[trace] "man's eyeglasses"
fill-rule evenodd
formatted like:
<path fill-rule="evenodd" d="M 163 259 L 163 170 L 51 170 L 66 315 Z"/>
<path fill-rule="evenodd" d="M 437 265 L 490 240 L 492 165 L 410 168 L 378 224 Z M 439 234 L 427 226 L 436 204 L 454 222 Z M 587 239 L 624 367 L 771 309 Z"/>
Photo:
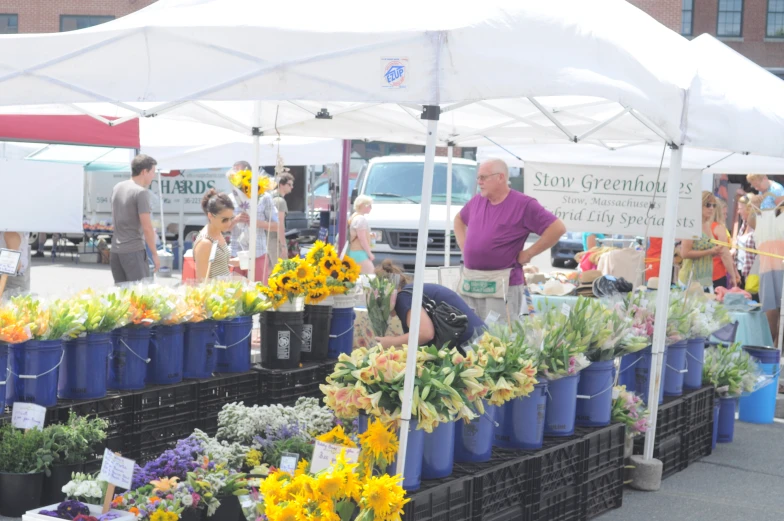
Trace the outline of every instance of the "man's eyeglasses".
<path fill-rule="evenodd" d="M 483 182 L 490 178 L 491 177 L 498 175 L 500 175 L 500 172 L 498 172 L 491 174 L 487 174 L 479 176 L 476 178 L 478 182 Z"/>

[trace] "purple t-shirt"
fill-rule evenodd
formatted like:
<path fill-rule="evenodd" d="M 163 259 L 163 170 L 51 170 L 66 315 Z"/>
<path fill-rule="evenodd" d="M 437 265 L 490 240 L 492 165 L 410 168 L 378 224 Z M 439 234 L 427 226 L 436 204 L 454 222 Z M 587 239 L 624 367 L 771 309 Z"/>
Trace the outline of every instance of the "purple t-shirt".
<path fill-rule="evenodd" d="M 517 261 L 517 256 L 521 252 L 530 233 L 541 234 L 558 218 L 540 205 L 537 200 L 512 189 L 508 195 L 500 204 L 492 205 L 487 198 L 477 194 L 464 206 L 459 215 L 468 228 L 463 253 L 465 267 L 470 269 L 490 271 L 511 268 L 510 286 L 523 284 L 524 279 L 521 265 Z"/>

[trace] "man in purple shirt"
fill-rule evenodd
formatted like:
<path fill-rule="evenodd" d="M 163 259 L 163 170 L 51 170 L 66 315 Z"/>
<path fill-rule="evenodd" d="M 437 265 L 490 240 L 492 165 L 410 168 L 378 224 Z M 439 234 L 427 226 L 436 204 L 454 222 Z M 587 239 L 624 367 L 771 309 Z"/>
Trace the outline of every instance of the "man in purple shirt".
<path fill-rule="evenodd" d="M 534 257 L 555 245 L 566 230 L 564 223 L 532 198 L 508 187 L 508 166 L 502 160 L 492 159 L 480 164 L 477 177 L 480 194 L 473 197 L 455 217 L 454 226 L 457 242 L 463 253 L 464 266 L 458 291 L 483 320 L 494 311 L 502 321 L 515 320 L 519 315 L 522 307 L 524 278 L 522 268 Z M 526 240 L 532 232 L 541 238 L 525 250 Z"/>

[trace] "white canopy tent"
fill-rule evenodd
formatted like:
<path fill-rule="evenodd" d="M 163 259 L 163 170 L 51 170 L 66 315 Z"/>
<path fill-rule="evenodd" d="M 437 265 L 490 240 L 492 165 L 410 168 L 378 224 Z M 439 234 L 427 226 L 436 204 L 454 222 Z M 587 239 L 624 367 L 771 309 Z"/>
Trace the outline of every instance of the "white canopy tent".
<path fill-rule="evenodd" d="M 164 115 L 221 124 L 253 135 L 259 165 L 259 136 L 278 130 L 281 134 L 380 139 L 427 144 L 413 306 L 420 307 L 435 147 L 437 143 L 473 145 L 495 135 L 507 142 L 589 141 L 610 149 L 661 140 L 672 145 L 663 257 L 670 260 L 683 143 L 726 148 L 731 151 L 784 155 L 780 141 L 740 136 L 738 129 L 765 129 L 782 134 L 778 111 L 741 110 L 733 98 L 721 99 L 722 85 L 710 90 L 708 80 L 722 77 L 709 68 L 695 80 L 691 45 L 624 1 L 587 2 L 576 0 L 531 1 L 507 0 L 463 4 L 439 0 L 425 3 L 403 0 L 381 18 L 372 4 L 349 0 L 338 13 L 329 5 L 304 0 L 280 4 L 260 4 L 252 0 L 162 0 L 133 15 L 85 30 L 59 34 L 0 36 L 0 105 L 68 103 L 72 110 L 99 116 L 138 116 Z M 671 266 L 663 262 L 653 357 L 660 374 Z M 408 366 L 401 417 L 405 425 L 410 419 L 419 319 L 415 313 L 410 329 Z M 81 103 L 108 102 L 118 106 L 117 113 L 97 113 Z M 748 121 L 748 125 L 716 125 L 717 118 Z M 401 429 L 400 451 L 404 455 L 409 431 Z M 650 396 L 658 395 L 659 379 L 652 379 Z M 652 457 L 653 436 L 649 435 L 645 457 Z M 751 98 L 751 102 L 765 107 L 765 96 Z M 704 119 L 690 133 L 691 117 Z M 735 78 L 739 93 L 747 78 Z M 763 85 L 750 85 L 750 92 L 759 92 Z M 654 426 L 657 406 L 650 411 Z M 254 211 L 250 230 L 256 231 Z M 128 72 L 129 64 L 143 64 Z"/>

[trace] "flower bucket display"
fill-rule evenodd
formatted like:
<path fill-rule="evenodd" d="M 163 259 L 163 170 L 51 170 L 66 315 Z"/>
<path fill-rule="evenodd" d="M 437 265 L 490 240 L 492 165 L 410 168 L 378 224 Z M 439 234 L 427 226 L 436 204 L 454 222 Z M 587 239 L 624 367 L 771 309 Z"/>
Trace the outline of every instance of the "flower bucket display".
<path fill-rule="evenodd" d="M 545 414 L 545 436 L 570 436 L 574 434 L 575 421 L 577 402 L 577 389 L 580 378 L 580 373 L 548 381 L 547 396 L 547 404 Z"/>
<path fill-rule="evenodd" d="M 649 380 L 649 376 L 651 371 L 652 351 L 652 347 L 648 347 L 640 352 L 640 359 L 635 367 L 635 389 L 644 402 L 648 404 Z M 659 404 L 662 404 L 664 399 L 664 386 L 666 382 L 666 371 L 662 371 L 662 382 L 660 382 Z M 666 367 L 668 357 L 666 348 L 663 354 L 663 367 Z"/>
<path fill-rule="evenodd" d="M 496 423 L 494 434 L 494 445 L 503 448 L 513 449 L 532 450 L 540 449 L 543 445 L 544 431 L 547 402 L 547 381 L 543 381 L 535 385 L 535 389 L 529 396 L 516 398 L 497 408 L 495 417 Z"/>
<path fill-rule="evenodd" d="M 664 394 L 667 396 L 681 396 L 683 392 L 684 375 L 688 372 L 687 341 L 680 341 L 668 346 L 667 351 L 667 360 L 664 381 Z"/>
<path fill-rule="evenodd" d="M 635 391 L 636 377 L 635 368 L 640 358 L 640 353 L 636 352 L 627 354 L 621 357 L 618 379 L 618 385 L 625 386 L 628 391 Z"/>
<path fill-rule="evenodd" d="M 492 450 L 496 426 L 496 412 L 499 407 L 484 403 L 485 413 L 467 423 L 461 421 L 456 423 L 455 428 L 454 455 L 454 461 L 460 463 L 479 463 L 489 461 L 492 455 Z"/>
<path fill-rule="evenodd" d="M 745 346 L 744 350 L 750 354 L 757 362 L 761 372 L 761 379 L 766 385 L 756 389 L 747 396 L 741 396 L 739 404 L 739 420 L 745 422 L 763 424 L 769 424 L 774 422 L 779 384 L 780 370 L 780 352 L 776 348 L 752 346 Z"/>
<path fill-rule="evenodd" d="M 217 326 L 218 345 L 216 343 L 217 357 L 217 371 L 221 373 L 237 373 L 249 371 L 251 366 L 251 338 L 253 326 L 253 316 L 242 316 L 229 320 L 218 321 Z"/>
<path fill-rule="evenodd" d="M 329 345 L 332 314 L 332 307 L 321 305 L 306 305 L 305 307 L 301 356 L 301 361 L 321 361 L 327 358 Z"/>
<path fill-rule="evenodd" d="M 149 353 L 150 362 L 147 371 L 147 384 L 154 385 L 163 385 L 179 383 L 183 380 L 184 348 L 184 339 L 185 325 L 159 325 L 151 329 Z"/>
<path fill-rule="evenodd" d="M 410 492 L 418 490 L 421 485 L 423 460 L 425 437 L 425 431 L 417 428 L 417 420 L 413 417 L 409 423 L 409 429 L 402 487 L 406 491 Z M 388 468 L 388 472 L 391 476 L 397 474 L 394 460 Z"/>
<path fill-rule="evenodd" d="M 107 393 L 108 361 L 113 348 L 111 333 L 92 333 L 84 336 L 65 342 L 63 362 L 59 368 L 58 395 L 59 399 L 75 400 L 96 399 L 105 397 Z"/>
<path fill-rule="evenodd" d="M 455 440 L 455 422 L 442 422 L 430 433 L 425 433 L 422 467 L 422 479 L 428 480 L 445 478 L 452 474 L 454 462 Z"/>
<path fill-rule="evenodd" d="M 266 311 L 261 316 L 261 346 L 262 366 L 271 369 L 292 369 L 299 366 L 302 343 L 302 332 L 305 314 L 301 311 L 296 312 Z"/>
<path fill-rule="evenodd" d="M 149 361 L 150 329 L 146 327 L 132 327 L 128 326 L 117 330 L 112 333 L 113 350 L 110 356 L 108 388 L 115 390 L 138 390 L 144 388 Z"/>
<path fill-rule="evenodd" d="M 8 344 L 0 343 L 0 412 L 4 411 L 6 400 L 6 385 L 9 374 L 7 370 L 8 364 Z"/>
<path fill-rule="evenodd" d="M 581 371 L 577 390 L 576 425 L 588 427 L 601 427 L 609 425 L 611 420 L 613 378 L 614 360 L 604 361 L 594 362 L 589 366 Z"/>
<path fill-rule="evenodd" d="M 217 358 L 215 351 L 215 346 L 218 342 L 216 321 L 208 320 L 195 323 L 187 323 L 184 330 L 183 377 L 191 379 L 201 379 L 211 377 L 216 368 Z"/>
<path fill-rule="evenodd" d="M 717 443 L 718 439 L 719 425 L 719 418 L 721 403 L 717 398 L 715 401 L 713 415 L 713 421 L 712 444 L 712 449 L 715 450 Z"/>
<path fill-rule="evenodd" d="M 733 397 L 721 397 L 719 401 L 720 408 L 718 418 L 718 426 L 717 439 L 718 443 L 732 443 L 734 435 L 735 415 L 737 398 Z"/>
<path fill-rule="evenodd" d="M 700 337 L 687 340 L 686 357 L 686 361 L 687 371 L 684 378 L 683 384 L 683 388 L 692 390 L 702 388 L 702 383 L 705 346 L 705 338 Z"/>
<path fill-rule="evenodd" d="M 329 329 L 328 352 L 328 358 L 338 358 L 341 353 L 348 354 L 352 351 L 354 342 L 354 322 L 356 315 L 353 307 L 339 308 L 337 306 L 332 309 L 332 312 Z"/>
<path fill-rule="evenodd" d="M 9 350 L 8 370 L 9 374 L 6 386 L 6 401 L 9 406 L 17 401 L 32 403 L 45 407 L 51 407 L 57 404 L 57 394 L 58 370 L 63 358 L 63 340 L 31 340 L 25 343 L 10 345 Z"/>

